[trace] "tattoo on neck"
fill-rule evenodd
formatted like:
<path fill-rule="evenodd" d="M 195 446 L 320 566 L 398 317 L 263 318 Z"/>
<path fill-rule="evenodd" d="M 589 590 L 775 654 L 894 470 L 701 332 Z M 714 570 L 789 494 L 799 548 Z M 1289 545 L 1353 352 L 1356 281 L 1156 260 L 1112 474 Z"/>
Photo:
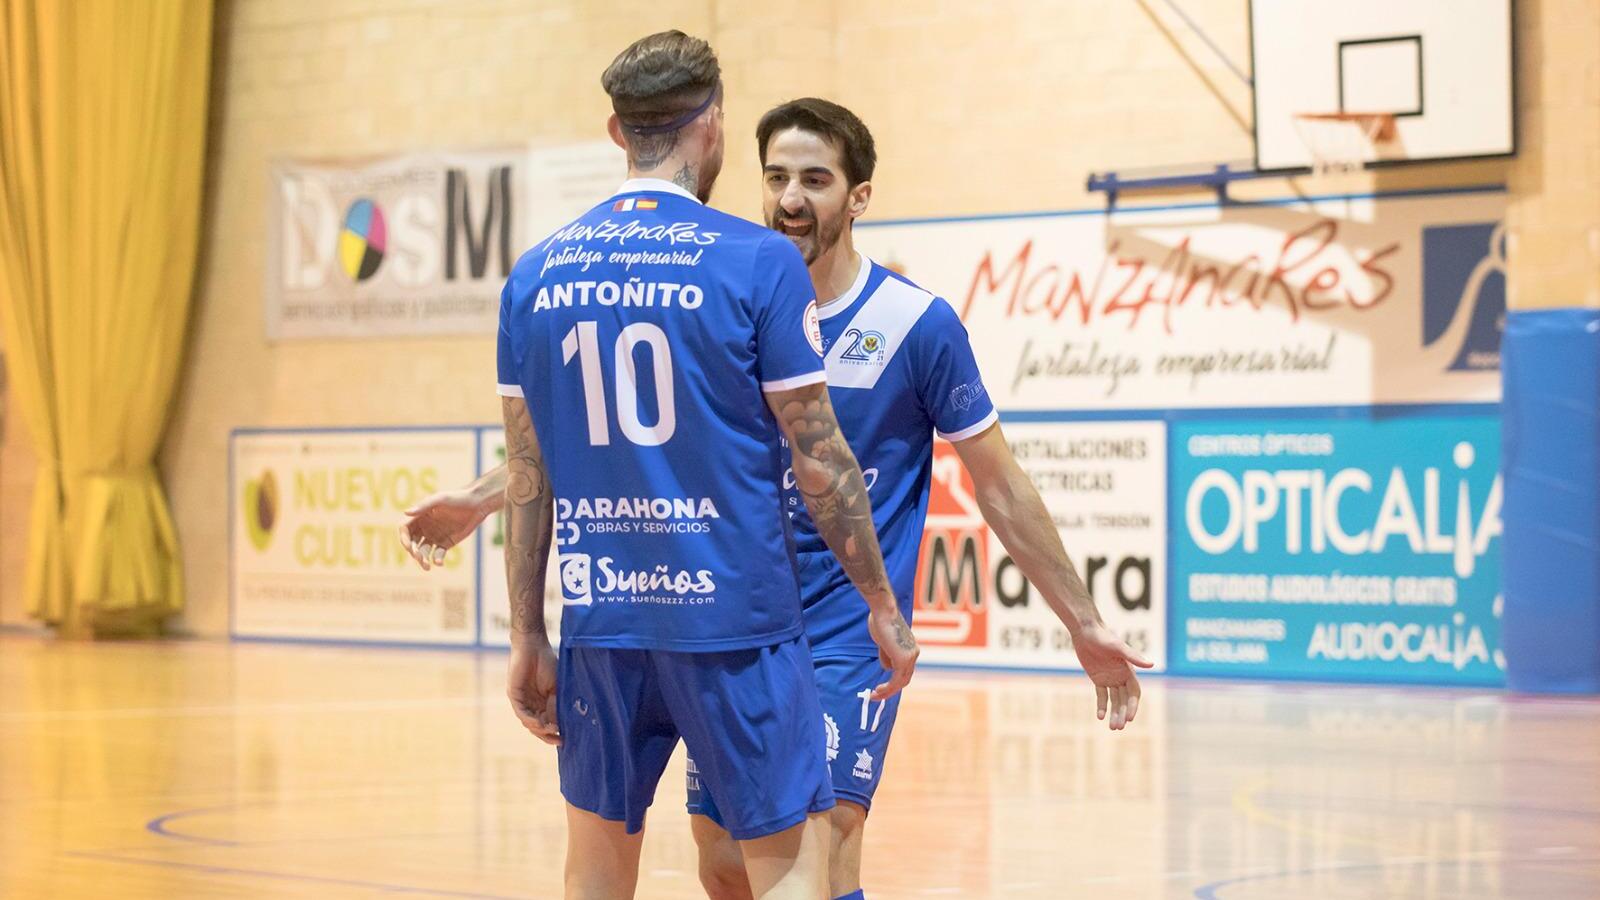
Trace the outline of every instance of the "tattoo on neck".
<path fill-rule="evenodd" d="M 632 166 L 641 171 L 647 171 L 656 168 L 677 148 L 680 132 L 674 131 L 658 135 L 634 136 L 629 139 L 629 147 L 632 152 Z"/>
<path fill-rule="evenodd" d="M 696 193 L 698 189 L 698 177 L 694 167 L 686 162 L 673 176 L 672 181 L 692 194 Z"/>

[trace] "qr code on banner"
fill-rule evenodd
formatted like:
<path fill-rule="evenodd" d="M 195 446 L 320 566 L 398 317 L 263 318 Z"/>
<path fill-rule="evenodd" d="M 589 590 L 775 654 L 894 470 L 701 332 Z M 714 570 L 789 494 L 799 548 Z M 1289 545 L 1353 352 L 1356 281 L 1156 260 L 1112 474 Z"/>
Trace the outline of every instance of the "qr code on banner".
<path fill-rule="evenodd" d="M 442 629 L 446 631 L 454 631 L 465 630 L 468 624 L 468 600 L 469 592 L 465 590 L 444 590 L 441 597 Z"/>

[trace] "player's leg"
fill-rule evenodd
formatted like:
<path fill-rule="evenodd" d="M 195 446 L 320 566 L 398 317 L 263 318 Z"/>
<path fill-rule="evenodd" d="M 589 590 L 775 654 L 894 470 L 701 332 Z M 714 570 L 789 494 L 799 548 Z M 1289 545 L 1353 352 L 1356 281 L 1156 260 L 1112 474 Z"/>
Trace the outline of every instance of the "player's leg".
<path fill-rule="evenodd" d="M 565 871 L 566 897 L 610 900 L 634 896 L 645 813 L 653 799 L 655 787 L 679 739 L 645 651 L 563 647 L 560 652 L 557 687 L 558 721 L 563 739 L 557 753 L 561 790 L 568 803 L 568 848 Z"/>
<path fill-rule="evenodd" d="M 831 898 L 855 898 L 861 895 L 861 851 L 867 811 L 861 804 L 840 798 L 830 815 L 831 835 L 829 880 Z"/>
<path fill-rule="evenodd" d="M 609 820 L 568 803 L 567 807 L 568 843 L 565 872 L 565 900 L 611 900 L 633 896 L 637 885 L 639 861 L 643 835 L 642 831 L 628 834 L 626 822 Z"/>
<path fill-rule="evenodd" d="M 900 694 L 887 701 L 871 701 L 871 690 L 888 677 L 876 658 L 849 657 L 816 660 L 814 675 L 824 713 L 828 763 L 838 804 L 831 815 L 830 897 L 861 898 L 861 851 L 866 820 L 883 772 L 889 742 L 897 716 Z"/>
<path fill-rule="evenodd" d="M 822 716 L 806 642 L 800 638 L 769 647 L 715 653 L 656 654 L 660 683 L 675 722 L 696 764 L 696 784 L 713 802 L 723 825 L 740 847 L 753 897 L 827 897 L 827 812 L 834 804 L 823 752 Z"/>
<path fill-rule="evenodd" d="M 697 846 L 699 878 L 709 900 L 753 900 L 745 868 L 745 862 L 738 844 L 724 827 L 714 802 L 703 788 L 696 763 L 691 756 L 688 762 L 687 809 L 690 814 L 691 831 Z"/>
<path fill-rule="evenodd" d="M 828 813 L 810 813 L 803 822 L 778 833 L 742 840 L 739 844 L 753 896 L 765 900 L 825 900 L 833 895 L 828 893 L 828 856 L 830 837 Z"/>

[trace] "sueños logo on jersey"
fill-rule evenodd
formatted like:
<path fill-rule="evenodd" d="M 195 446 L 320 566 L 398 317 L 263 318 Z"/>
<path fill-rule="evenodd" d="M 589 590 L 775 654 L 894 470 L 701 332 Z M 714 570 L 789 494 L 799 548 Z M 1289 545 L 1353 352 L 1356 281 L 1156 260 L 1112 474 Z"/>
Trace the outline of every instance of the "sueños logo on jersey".
<path fill-rule="evenodd" d="M 562 552 L 560 564 L 560 576 L 564 605 L 592 605 L 596 599 L 659 604 L 694 604 L 711 602 L 716 589 L 714 573 L 707 569 L 675 571 L 665 564 L 658 564 L 649 569 L 633 570 L 617 567 L 615 558 L 607 556 L 594 560 L 587 554 Z"/>

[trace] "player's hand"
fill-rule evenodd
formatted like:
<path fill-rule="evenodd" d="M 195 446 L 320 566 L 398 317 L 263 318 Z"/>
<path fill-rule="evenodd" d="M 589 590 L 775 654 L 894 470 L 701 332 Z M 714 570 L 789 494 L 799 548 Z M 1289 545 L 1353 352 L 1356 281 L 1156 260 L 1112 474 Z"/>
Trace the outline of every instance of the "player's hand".
<path fill-rule="evenodd" d="M 507 696 L 519 721 L 531 734 L 548 744 L 559 747 L 561 740 L 557 717 L 556 685 L 557 681 L 557 657 L 547 640 L 533 639 L 529 646 L 513 648 L 510 658 L 507 680 Z"/>
<path fill-rule="evenodd" d="M 404 512 L 407 518 L 399 527 L 399 535 L 402 544 L 424 571 L 443 563 L 447 551 L 469 536 L 486 518 L 491 510 L 477 501 L 468 489 L 436 493 Z"/>
<path fill-rule="evenodd" d="M 891 672 L 889 680 L 874 689 L 871 699 L 877 701 L 886 700 L 904 688 L 911 680 L 920 650 L 911 628 L 896 606 L 883 611 L 874 610 L 869 615 L 868 622 L 870 634 L 880 650 L 880 664 Z"/>
<path fill-rule="evenodd" d="M 1083 629 L 1073 638 L 1073 645 L 1080 663 L 1096 687 L 1098 720 L 1109 720 L 1110 730 L 1121 730 L 1134 720 L 1138 710 L 1141 691 L 1132 667 L 1151 668 L 1154 664 L 1135 651 L 1103 625 L 1096 624 Z"/>

